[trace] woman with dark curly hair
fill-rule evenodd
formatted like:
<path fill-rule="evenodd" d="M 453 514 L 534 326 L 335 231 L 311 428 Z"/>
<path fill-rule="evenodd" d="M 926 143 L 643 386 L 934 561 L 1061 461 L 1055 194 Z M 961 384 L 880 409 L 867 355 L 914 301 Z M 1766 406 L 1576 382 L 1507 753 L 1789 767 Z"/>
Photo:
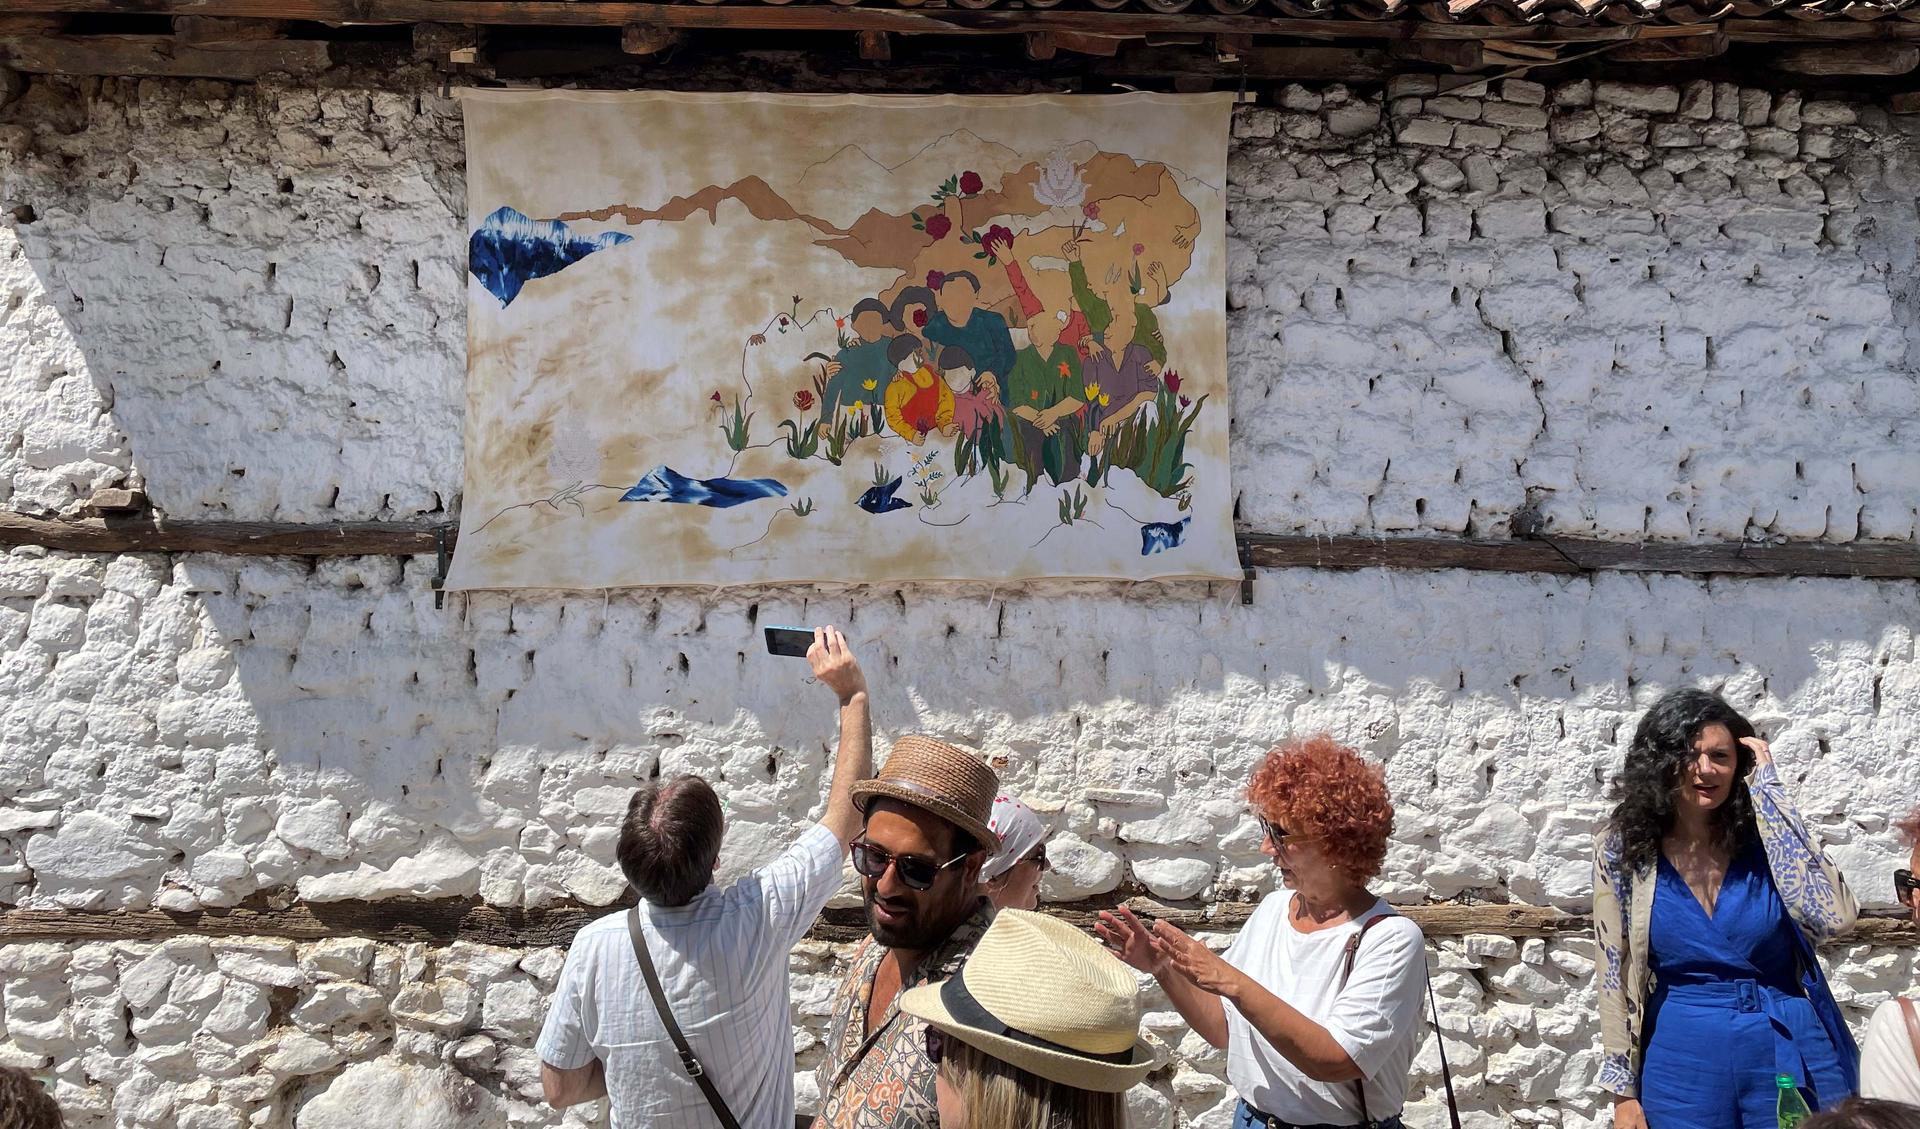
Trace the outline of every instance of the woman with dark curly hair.
<path fill-rule="evenodd" d="M 1667 693 L 1642 717 L 1614 786 L 1615 810 L 1595 842 L 1594 911 L 1599 957 L 1596 967 L 1604 1055 L 1598 1084 L 1613 1095 L 1615 1129 L 1774 1129 L 1779 1077 L 1791 1078 L 1814 1108 L 1835 1105 L 1857 1089 L 1857 1053 L 1815 957 L 1814 942 L 1850 928 L 1858 914 L 1854 896 L 1786 796 L 1769 749 L 1750 722 L 1715 694 L 1689 689 Z"/>
<path fill-rule="evenodd" d="M 1212 1045 L 1228 1049 L 1228 1079 L 1239 1098 L 1233 1127 L 1398 1126 L 1420 1033 L 1419 1008 L 1425 971 L 1421 930 L 1366 889 L 1384 862 L 1394 812 L 1381 768 L 1324 736 L 1288 742 L 1269 752 L 1249 783 L 1248 800 L 1263 830 L 1262 851 L 1275 861 L 1285 888 L 1265 898 L 1223 957 L 1163 920 L 1149 927 L 1127 909 L 1102 914 L 1096 931 L 1128 964 L 1154 975 L 1185 1019 Z"/>

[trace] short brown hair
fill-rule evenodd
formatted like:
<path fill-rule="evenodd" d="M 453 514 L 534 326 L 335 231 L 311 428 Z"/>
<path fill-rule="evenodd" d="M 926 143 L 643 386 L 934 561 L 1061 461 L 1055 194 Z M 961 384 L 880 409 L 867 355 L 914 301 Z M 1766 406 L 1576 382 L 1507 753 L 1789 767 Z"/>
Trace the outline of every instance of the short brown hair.
<path fill-rule="evenodd" d="M 712 787 L 695 775 L 684 775 L 665 784 L 649 783 L 634 792 L 616 846 L 616 857 L 628 881 L 643 898 L 662 906 L 686 905 L 711 883 L 725 827 L 720 802 Z"/>
<path fill-rule="evenodd" d="M 0 1067 L 0 1125 L 8 1129 L 61 1129 L 65 1125 L 62 1114 L 52 1096 L 38 1080 L 20 1069 Z"/>
<path fill-rule="evenodd" d="M 1395 813 L 1381 767 L 1325 735 L 1302 739 L 1292 739 L 1271 750 L 1256 769 L 1248 787 L 1248 800 L 1258 813 L 1281 824 L 1289 834 L 1317 838 L 1325 858 L 1362 884 L 1378 874 L 1385 860 Z"/>

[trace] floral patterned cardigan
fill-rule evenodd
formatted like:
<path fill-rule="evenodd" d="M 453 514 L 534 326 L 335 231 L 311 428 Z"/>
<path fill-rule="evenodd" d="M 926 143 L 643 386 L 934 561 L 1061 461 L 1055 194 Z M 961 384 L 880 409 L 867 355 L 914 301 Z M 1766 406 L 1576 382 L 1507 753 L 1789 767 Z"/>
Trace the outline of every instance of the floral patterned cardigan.
<path fill-rule="evenodd" d="M 1638 1098 L 1645 1025 L 1645 1009 L 1653 981 L 1648 959 L 1648 938 L 1657 867 L 1630 872 L 1625 864 L 1621 832 L 1609 826 L 1596 839 L 1593 866 L 1593 911 L 1598 951 L 1595 971 L 1604 1051 L 1597 1082 L 1602 1090 L 1624 1097 Z M 1850 1076 L 1857 1071 L 1857 1053 L 1813 951 L 1814 943 L 1852 929 L 1859 908 L 1843 877 L 1793 807 L 1772 763 L 1760 766 L 1748 781 L 1758 830 L 1774 882 L 1792 920 L 1801 957 L 1801 986 L 1832 1039 Z"/>

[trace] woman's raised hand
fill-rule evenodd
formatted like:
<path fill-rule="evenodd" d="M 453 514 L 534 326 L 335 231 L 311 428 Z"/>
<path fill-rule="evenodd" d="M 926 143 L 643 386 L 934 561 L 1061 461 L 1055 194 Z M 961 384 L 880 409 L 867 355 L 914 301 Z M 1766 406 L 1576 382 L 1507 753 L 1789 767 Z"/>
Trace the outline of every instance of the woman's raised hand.
<path fill-rule="evenodd" d="M 1758 737 L 1747 737 L 1739 739 L 1741 743 L 1754 753 L 1756 769 L 1773 763 L 1773 759 L 1768 742 Z"/>
<path fill-rule="evenodd" d="M 1097 936 L 1118 958 L 1137 970 L 1158 976 L 1166 970 L 1167 964 L 1165 957 L 1157 950 L 1153 934 L 1143 922 L 1123 905 L 1112 911 L 1101 911 L 1094 927 Z"/>
<path fill-rule="evenodd" d="M 1152 932 L 1153 944 L 1172 970 L 1181 974 L 1203 990 L 1216 995 L 1227 995 L 1233 988 L 1240 972 L 1201 942 L 1166 921 L 1157 921 Z"/>

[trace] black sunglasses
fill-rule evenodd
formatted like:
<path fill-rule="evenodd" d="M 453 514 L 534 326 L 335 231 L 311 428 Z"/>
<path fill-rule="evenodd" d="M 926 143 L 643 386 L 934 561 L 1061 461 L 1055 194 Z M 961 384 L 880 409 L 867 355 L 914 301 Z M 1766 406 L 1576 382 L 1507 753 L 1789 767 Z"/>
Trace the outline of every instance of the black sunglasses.
<path fill-rule="evenodd" d="M 1043 843 L 1034 853 L 1026 857 L 1023 861 L 1036 863 L 1042 874 L 1052 869 L 1050 860 L 1046 852 L 1045 846 Z"/>
<path fill-rule="evenodd" d="M 851 859 L 857 872 L 870 879 L 880 879 L 891 866 L 902 882 L 911 889 L 922 891 L 930 889 L 941 872 L 958 864 L 969 856 L 964 852 L 944 862 L 938 862 L 913 854 L 894 854 L 863 839 L 857 839 L 851 845 Z"/>
<path fill-rule="evenodd" d="M 1916 892 L 1920 892 L 1920 881 L 1911 870 L 1897 869 L 1894 873 L 1894 880 L 1897 899 L 1910 907 L 1920 903 L 1916 898 Z"/>
<path fill-rule="evenodd" d="M 944 1056 L 945 1038 L 943 1032 L 936 1028 L 929 1025 L 924 1030 L 924 1048 L 928 1061 L 936 1067 L 940 1065 Z"/>

